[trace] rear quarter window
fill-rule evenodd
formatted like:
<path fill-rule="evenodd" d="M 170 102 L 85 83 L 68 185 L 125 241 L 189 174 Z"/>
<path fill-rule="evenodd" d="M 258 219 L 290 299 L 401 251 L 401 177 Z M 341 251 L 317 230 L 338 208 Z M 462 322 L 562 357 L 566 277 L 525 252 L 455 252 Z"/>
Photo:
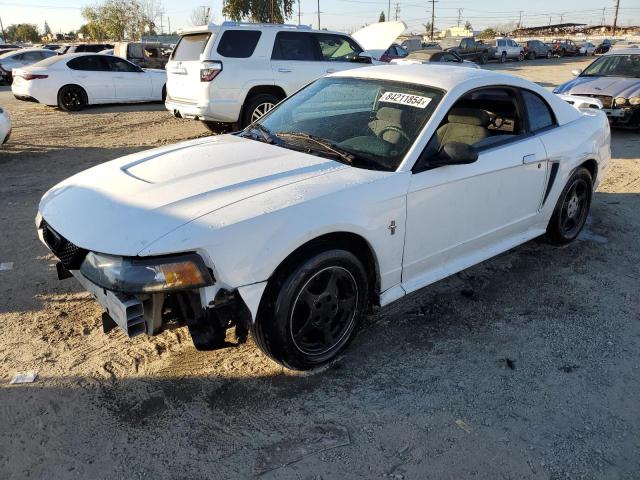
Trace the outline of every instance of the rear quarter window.
<path fill-rule="evenodd" d="M 526 107 L 530 131 L 535 132 L 552 126 L 556 124 L 554 114 L 546 102 L 538 95 L 532 92 L 523 89 L 522 93 L 524 102 Z"/>
<path fill-rule="evenodd" d="M 261 35 L 261 31 L 241 30 L 227 30 L 222 34 L 217 49 L 217 53 L 228 58 L 248 58 L 252 56 L 255 50 Z"/>
<path fill-rule="evenodd" d="M 203 53 L 208 41 L 211 36 L 211 32 L 206 32 L 202 33 L 192 34 L 182 36 L 177 45 L 173 53 L 172 60 L 177 61 L 196 61 L 200 59 L 200 54 Z"/>

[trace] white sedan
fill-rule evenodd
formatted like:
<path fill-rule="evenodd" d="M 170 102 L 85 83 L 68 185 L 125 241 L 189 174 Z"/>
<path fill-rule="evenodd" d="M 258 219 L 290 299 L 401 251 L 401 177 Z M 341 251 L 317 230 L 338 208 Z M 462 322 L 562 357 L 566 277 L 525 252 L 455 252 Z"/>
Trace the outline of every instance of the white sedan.
<path fill-rule="evenodd" d="M 76 111 L 93 104 L 163 101 L 166 96 L 166 70 L 143 69 L 122 58 L 107 55 L 83 53 L 52 57 L 26 68 L 14 69 L 13 74 L 12 92 L 16 98 L 59 107 L 68 111 Z"/>
<path fill-rule="evenodd" d="M 0 144 L 5 144 L 9 139 L 11 134 L 12 128 L 11 119 L 8 113 L 4 108 L 0 107 Z"/>
<path fill-rule="evenodd" d="M 589 55 L 594 56 L 597 47 L 592 43 L 590 42 L 586 42 L 579 47 L 579 51 L 580 55 L 584 55 L 585 56 Z"/>
<path fill-rule="evenodd" d="M 538 85 L 517 77 L 481 70 L 433 65 L 388 65 L 345 71 L 317 80 L 279 104 L 271 112 L 239 133 L 193 140 L 127 156 L 84 171 L 55 186 L 42 198 L 36 220 L 39 236 L 59 259 L 59 278 L 73 275 L 109 312 L 102 317 L 106 327 L 118 325 L 129 335 L 159 333 L 170 318 L 187 324 L 196 348 L 207 349 L 225 346 L 225 331 L 234 324 L 239 342 L 251 331 L 258 346 L 271 358 L 292 369 L 309 369 L 329 361 L 348 344 L 371 304 L 387 305 L 418 289 L 539 236 L 558 246 L 575 240 L 587 218 L 594 190 L 606 173 L 610 158 L 610 131 L 606 115 L 596 108 L 580 111 Z"/>

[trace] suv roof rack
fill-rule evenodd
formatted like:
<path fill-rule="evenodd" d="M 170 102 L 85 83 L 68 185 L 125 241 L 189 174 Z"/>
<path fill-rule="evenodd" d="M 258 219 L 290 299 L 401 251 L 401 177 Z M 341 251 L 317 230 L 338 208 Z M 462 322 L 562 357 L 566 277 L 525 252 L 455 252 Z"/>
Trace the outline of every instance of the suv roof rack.
<path fill-rule="evenodd" d="M 304 30 L 311 30 L 311 26 L 309 25 L 284 24 L 262 23 L 244 22 L 228 21 L 224 21 L 220 26 L 228 27 L 229 26 L 235 26 L 258 27 L 265 27 L 288 28 Z"/>

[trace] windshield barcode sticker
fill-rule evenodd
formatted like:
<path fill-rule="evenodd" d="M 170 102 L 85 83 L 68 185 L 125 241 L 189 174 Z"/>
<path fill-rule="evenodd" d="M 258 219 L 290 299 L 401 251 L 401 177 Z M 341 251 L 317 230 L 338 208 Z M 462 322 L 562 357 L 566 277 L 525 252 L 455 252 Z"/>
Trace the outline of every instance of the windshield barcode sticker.
<path fill-rule="evenodd" d="M 381 102 L 393 103 L 411 106 L 423 109 L 431 102 L 431 98 L 422 96 L 406 94 L 397 92 L 388 91 L 381 96 L 379 100 Z"/>

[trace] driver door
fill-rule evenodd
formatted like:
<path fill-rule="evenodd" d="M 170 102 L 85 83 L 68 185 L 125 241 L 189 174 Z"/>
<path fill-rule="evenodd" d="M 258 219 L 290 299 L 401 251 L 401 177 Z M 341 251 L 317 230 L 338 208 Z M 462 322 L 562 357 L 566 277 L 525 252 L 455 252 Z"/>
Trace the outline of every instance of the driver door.
<path fill-rule="evenodd" d="M 408 293 L 493 256 L 541 233 L 536 230 L 537 215 L 540 207 L 546 178 L 547 162 L 546 150 L 538 137 L 524 134 L 500 135 L 501 141 L 479 148 L 479 157 L 474 163 L 462 165 L 446 165 L 412 174 L 407 200 L 406 235 L 402 278 L 403 286 Z M 471 108 L 473 103 L 466 103 L 465 108 Z"/>
<path fill-rule="evenodd" d="M 121 100 L 143 100 L 151 98 L 152 88 L 152 82 L 150 76 L 133 64 L 119 57 L 104 55 L 109 69 L 108 70 L 114 84 L 116 99 Z"/>

